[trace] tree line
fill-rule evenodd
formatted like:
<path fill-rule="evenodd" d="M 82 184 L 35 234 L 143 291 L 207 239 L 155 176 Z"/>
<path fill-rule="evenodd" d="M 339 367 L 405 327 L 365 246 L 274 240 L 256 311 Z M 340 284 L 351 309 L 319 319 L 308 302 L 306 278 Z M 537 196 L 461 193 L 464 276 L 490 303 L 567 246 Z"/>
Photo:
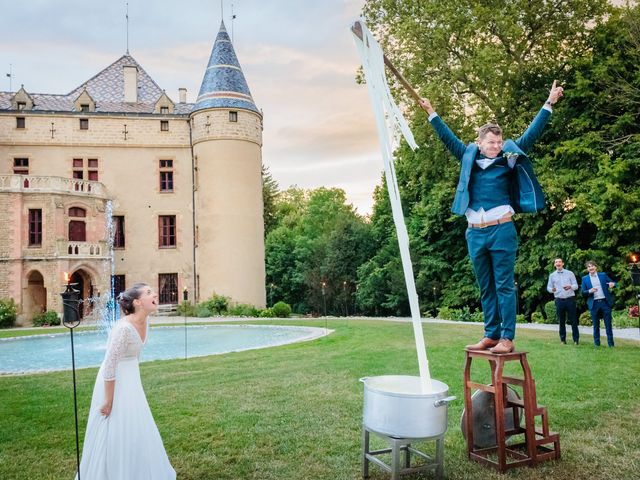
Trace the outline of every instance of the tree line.
<path fill-rule="evenodd" d="M 380 40 L 387 55 L 415 87 L 430 99 L 438 112 L 464 142 L 475 139 L 474 127 L 493 120 L 501 125 L 507 138 L 519 136 L 542 105 L 554 78 L 565 87 L 565 96 L 554 108 L 551 122 L 530 155 L 546 195 L 547 207 L 538 214 L 519 214 L 516 219 L 520 242 L 516 271 L 521 312 L 529 316 L 551 299 L 545 287 L 555 257 L 560 256 L 577 276 L 584 274 L 583 262 L 593 259 L 618 282 L 616 309 L 634 304 L 635 296 L 629 273 L 630 254 L 640 251 L 640 10 L 637 5 L 613 7 L 605 0 L 514 0 L 494 2 L 431 0 L 367 0 L 364 9 L 365 21 Z M 268 301 L 285 300 L 299 313 L 405 315 L 409 313 L 400 258 L 384 178 L 374 192 L 374 210 L 368 218 L 358 215 L 339 189 L 320 188 L 310 191 L 294 188 L 281 192 L 265 171 L 265 239 Z M 396 169 L 411 245 L 411 254 L 423 313 L 443 307 L 480 309 L 479 296 L 464 240 L 466 220 L 450 212 L 460 165 L 437 140 L 424 113 L 394 84 L 391 89 L 407 107 L 407 115 L 420 148 L 414 152 L 403 144 L 396 153 Z"/>

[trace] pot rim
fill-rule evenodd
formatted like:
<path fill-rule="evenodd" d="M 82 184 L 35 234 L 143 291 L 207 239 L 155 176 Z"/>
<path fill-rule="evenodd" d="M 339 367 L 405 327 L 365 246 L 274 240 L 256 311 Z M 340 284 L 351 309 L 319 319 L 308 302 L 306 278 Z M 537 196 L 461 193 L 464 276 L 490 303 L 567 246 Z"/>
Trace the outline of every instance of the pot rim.
<path fill-rule="evenodd" d="M 371 391 L 386 396 L 398 397 L 431 398 L 439 396 L 447 396 L 449 387 L 442 382 L 434 379 L 431 380 L 432 384 L 432 392 L 421 393 L 421 377 L 405 375 L 384 375 L 372 377 L 364 377 L 359 380 L 364 383 L 365 391 Z M 386 390 L 382 385 L 370 385 L 377 380 L 379 382 L 396 383 L 396 389 L 392 389 Z M 402 387 L 398 386 L 399 383 L 404 383 L 405 390 L 401 391 Z"/>

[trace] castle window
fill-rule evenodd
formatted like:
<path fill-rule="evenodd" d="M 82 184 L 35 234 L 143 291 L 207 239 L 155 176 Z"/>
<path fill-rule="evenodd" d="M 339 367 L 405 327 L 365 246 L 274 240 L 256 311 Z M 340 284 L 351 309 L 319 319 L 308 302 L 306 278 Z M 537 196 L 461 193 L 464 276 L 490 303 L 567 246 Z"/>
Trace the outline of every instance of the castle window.
<path fill-rule="evenodd" d="M 76 179 L 82 180 L 84 178 L 83 171 L 81 170 L 74 170 L 73 173 L 73 178 Z"/>
<path fill-rule="evenodd" d="M 88 180 L 93 181 L 98 181 L 98 159 L 90 159 L 92 158 L 88 159 Z"/>
<path fill-rule="evenodd" d="M 161 215 L 158 217 L 159 237 L 159 248 L 176 248 L 176 215 Z"/>
<path fill-rule="evenodd" d="M 160 123 L 161 131 L 169 131 L 169 121 L 167 120 L 161 120 Z"/>
<path fill-rule="evenodd" d="M 68 240 L 72 242 L 86 242 L 86 225 L 84 221 L 70 220 L 68 228 Z"/>
<path fill-rule="evenodd" d="M 159 304 L 171 304 L 178 303 L 178 273 L 170 273 L 168 274 L 159 274 Z"/>
<path fill-rule="evenodd" d="M 25 117 L 16 117 L 16 128 L 19 129 L 24 129 L 25 127 Z"/>
<path fill-rule="evenodd" d="M 112 217 L 114 232 L 114 248 L 122 249 L 125 248 L 125 216 L 114 216 Z"/>
<path fill-rule="evenodd" d="M 29 158 L 14 158 L 13 174 L 18 175 L 29 175 Z"/>
<path fill-rule="evenodd" d="M 80 130 L 88 130 L 89 128 L 89 119 L 83 118 L 82 118 L 79 120 Z"/>
<path fill-rule="evenodd" d="M 236 111 L 229 111 L 229 121 L 232 122 L 237 122 L 238 120 L 238 112 Z"/>
<path fill-rule="evenodd" d="M 80 111 L 83 112 L 89 112 L 90 110 L 90 105 L 88 104 L 81 104 L 80 107 Z"/>
<path fill-rule="evenodd" d="M 160 192 L 173 192 L 174 188 L 173 167 L 173 160 L 160 160 L 159 163 L 160 169 L 159 174 L 160 188 Z"/>
<path fill-rule="evenodd" d="M 26 108 L 26 102 L 17 102 L 17 109 L 20 110 L 25 110 Z"/>
<path fill-rule="evenodd" d="M 126 290 L 125 277 L 125 275 L 112 275 L 112 281 L 113 291 L 114 297 L 116 297 L 122 292 Z"/>
<path fill-rule="evenodd" d="M 168 114 L 169 112 L 169 107 L 167 106 L 164 106 L 160 107 L 160 113 L 163 114 Z"/>
<path fill-rule="evenodd" d="M 42 209 L 29 209 L 28 213 L 29 217 L 28 221 L 29 229 L 29 246 L 40 246 L 42 243 Z"/>
<path fill-rule="evenodd" d="M 82 158 L 74 158 L 73 161 L 73 168 L 83 168 L 83 163 L 84 163 Z"/>
<path fill-rule="evenodd" d="M 69 207 L 68 215 L 71 217 L 82 217 L 82 218 L 86 217 L 86 210 L 82 208 L 78 207 L 71 207 L 70 209 Z"/>

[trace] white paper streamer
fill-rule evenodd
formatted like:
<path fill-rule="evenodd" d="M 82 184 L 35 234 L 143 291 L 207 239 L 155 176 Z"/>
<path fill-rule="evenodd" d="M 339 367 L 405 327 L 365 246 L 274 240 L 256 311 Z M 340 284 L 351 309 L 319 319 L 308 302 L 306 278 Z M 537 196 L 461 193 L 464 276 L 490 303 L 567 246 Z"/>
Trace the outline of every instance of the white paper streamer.
<path fill-rule="evenodd" d="M 418 148 L 408 124 L 390 93 L 385 72 L 383 53 L 379 45 L 361 20 L 363 40 L 354 33 L 355 42 L 360 54 L 364 74 L 375 116 L 385 170 L 385 174 L 400 251 L 410 307 L 423 392 L 428 394 L 432 389 L 417 295 L 409 248 L 409 239 L 404 219 L 399 191 L 395 173 L 393 153 L 399 145 L 400 135 L 404 137 L 410 147 L 414 150 Z"/>

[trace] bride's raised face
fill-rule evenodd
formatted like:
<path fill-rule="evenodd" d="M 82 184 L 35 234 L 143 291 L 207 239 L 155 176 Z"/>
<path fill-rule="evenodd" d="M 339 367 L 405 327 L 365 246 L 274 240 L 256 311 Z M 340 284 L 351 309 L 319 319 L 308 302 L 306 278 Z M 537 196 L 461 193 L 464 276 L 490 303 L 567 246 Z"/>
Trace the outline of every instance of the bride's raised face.
<path fill-rule="evenodd" d="M 149 286 L 145 286 L 140 290 L 142 290 L 139 298 L 135 300 L 136 306 L 135 304 L 136 310 L 141 310 L 146 313 L 150 313 L 155 312 L 158 308 L 158 294 Z"/>

